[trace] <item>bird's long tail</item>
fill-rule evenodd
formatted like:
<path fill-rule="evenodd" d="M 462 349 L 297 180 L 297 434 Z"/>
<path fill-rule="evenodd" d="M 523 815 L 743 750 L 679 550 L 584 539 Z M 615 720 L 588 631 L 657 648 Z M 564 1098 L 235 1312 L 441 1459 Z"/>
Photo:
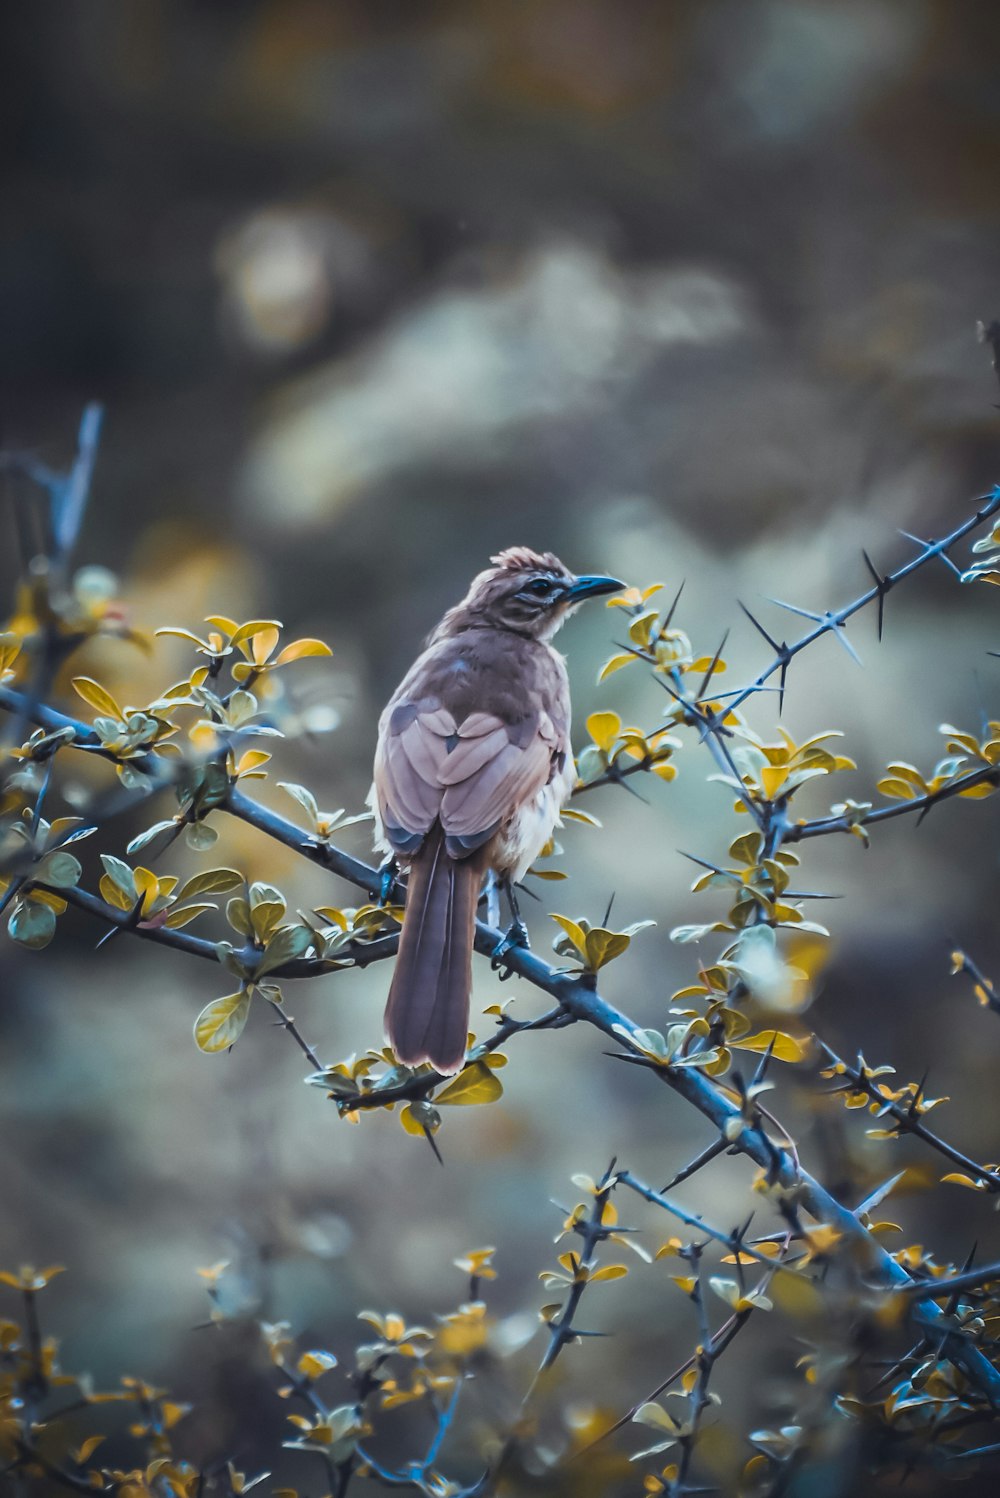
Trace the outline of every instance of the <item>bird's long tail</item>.
<path fill-rule="evenodd" d="M 460 861 L 448 856 L 440 827 L 436 825 L 411 863 L 404 920 L 385 1015 L 386 1036 L 398 1059 L 407 1066 L 428 1062 L 439 1072 L 449 1075 L 460 1070 L 466 1054 L 475 916 L 486 856 L 480 851 Z"/>

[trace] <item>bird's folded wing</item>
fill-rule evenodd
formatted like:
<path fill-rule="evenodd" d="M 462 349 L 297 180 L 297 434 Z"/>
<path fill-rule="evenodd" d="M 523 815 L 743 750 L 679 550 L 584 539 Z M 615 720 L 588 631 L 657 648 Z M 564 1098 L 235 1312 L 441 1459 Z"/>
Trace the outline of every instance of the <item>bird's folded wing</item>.
<path fill-rule="evenodd" d="M 512 725 L 487 712 L 472 712 L 460 723 L 434 699 L 423 703 L 399 703 L 383 724 L 375 764 L 375 785 L 386 836 L 397 851 L 412 853 L 437 818 L 456 853 L 467 854 L 487 841 L 519 806 L 532 800 L 550 779 L 554 760 L 563 748 L 555 725 L 545 711 Z"/>

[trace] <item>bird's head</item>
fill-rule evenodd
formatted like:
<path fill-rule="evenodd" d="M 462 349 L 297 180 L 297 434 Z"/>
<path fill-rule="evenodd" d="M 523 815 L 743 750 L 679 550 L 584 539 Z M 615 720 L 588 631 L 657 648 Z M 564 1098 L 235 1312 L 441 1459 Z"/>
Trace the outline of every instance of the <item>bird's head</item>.
<path fill-rule="evenodd" d="M 525 547 L 512 547 L 491 558 L 493 565 L 476 576 L 465 599 L 446 616 L 443 627 L 448 634 L 471 626 L 503 628 L 534 639 L 548 640 L 577 606 L 588 598 L 612 593 L 625 586 L 616 579 L 602 575 L 575 576 L 553 553 L 537 553 Z"/>

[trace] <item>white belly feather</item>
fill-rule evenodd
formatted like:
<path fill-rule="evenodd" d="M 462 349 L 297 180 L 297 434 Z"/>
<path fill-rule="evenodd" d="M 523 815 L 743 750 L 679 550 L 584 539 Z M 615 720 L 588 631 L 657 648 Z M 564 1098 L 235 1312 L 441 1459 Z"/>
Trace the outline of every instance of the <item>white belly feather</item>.
<path fill-rule="evenodd" d="M 532 801 L 520 807 L 497 835 L 491 851 L 491 863 L 498 872 L 510 876 L 514 882 L 520 881 L 551 837 L 558 823 L 561 809 L 575 782 L 575 769 L 571 758 L 567 755 L 567 766 L 540 790 Z"/>

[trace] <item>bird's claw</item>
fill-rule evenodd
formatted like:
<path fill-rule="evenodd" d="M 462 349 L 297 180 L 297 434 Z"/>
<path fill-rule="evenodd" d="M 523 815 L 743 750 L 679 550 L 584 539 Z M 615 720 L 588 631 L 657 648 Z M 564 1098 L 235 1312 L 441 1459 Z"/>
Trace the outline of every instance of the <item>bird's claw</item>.
<path fill-rule="evenodd" d="M 379 904 L 384 907 L 388 904 L 399 870 L 398 863 L 394 855 L 389 855 L 379 867 L 380 881 L 378 893 L 379 897 Z"/>
<path fill-rule="evenodd" d="M 503 982 L 513 974 L 513 970 L 504 960 L 507 953 L 517 948 L 530 950 L 530 943 L 526 926 L 520 918 L 515 918 L 492 953 L 491 966 L 494 971 L 504 970 L 500 973 L 500 978 Z"/>

